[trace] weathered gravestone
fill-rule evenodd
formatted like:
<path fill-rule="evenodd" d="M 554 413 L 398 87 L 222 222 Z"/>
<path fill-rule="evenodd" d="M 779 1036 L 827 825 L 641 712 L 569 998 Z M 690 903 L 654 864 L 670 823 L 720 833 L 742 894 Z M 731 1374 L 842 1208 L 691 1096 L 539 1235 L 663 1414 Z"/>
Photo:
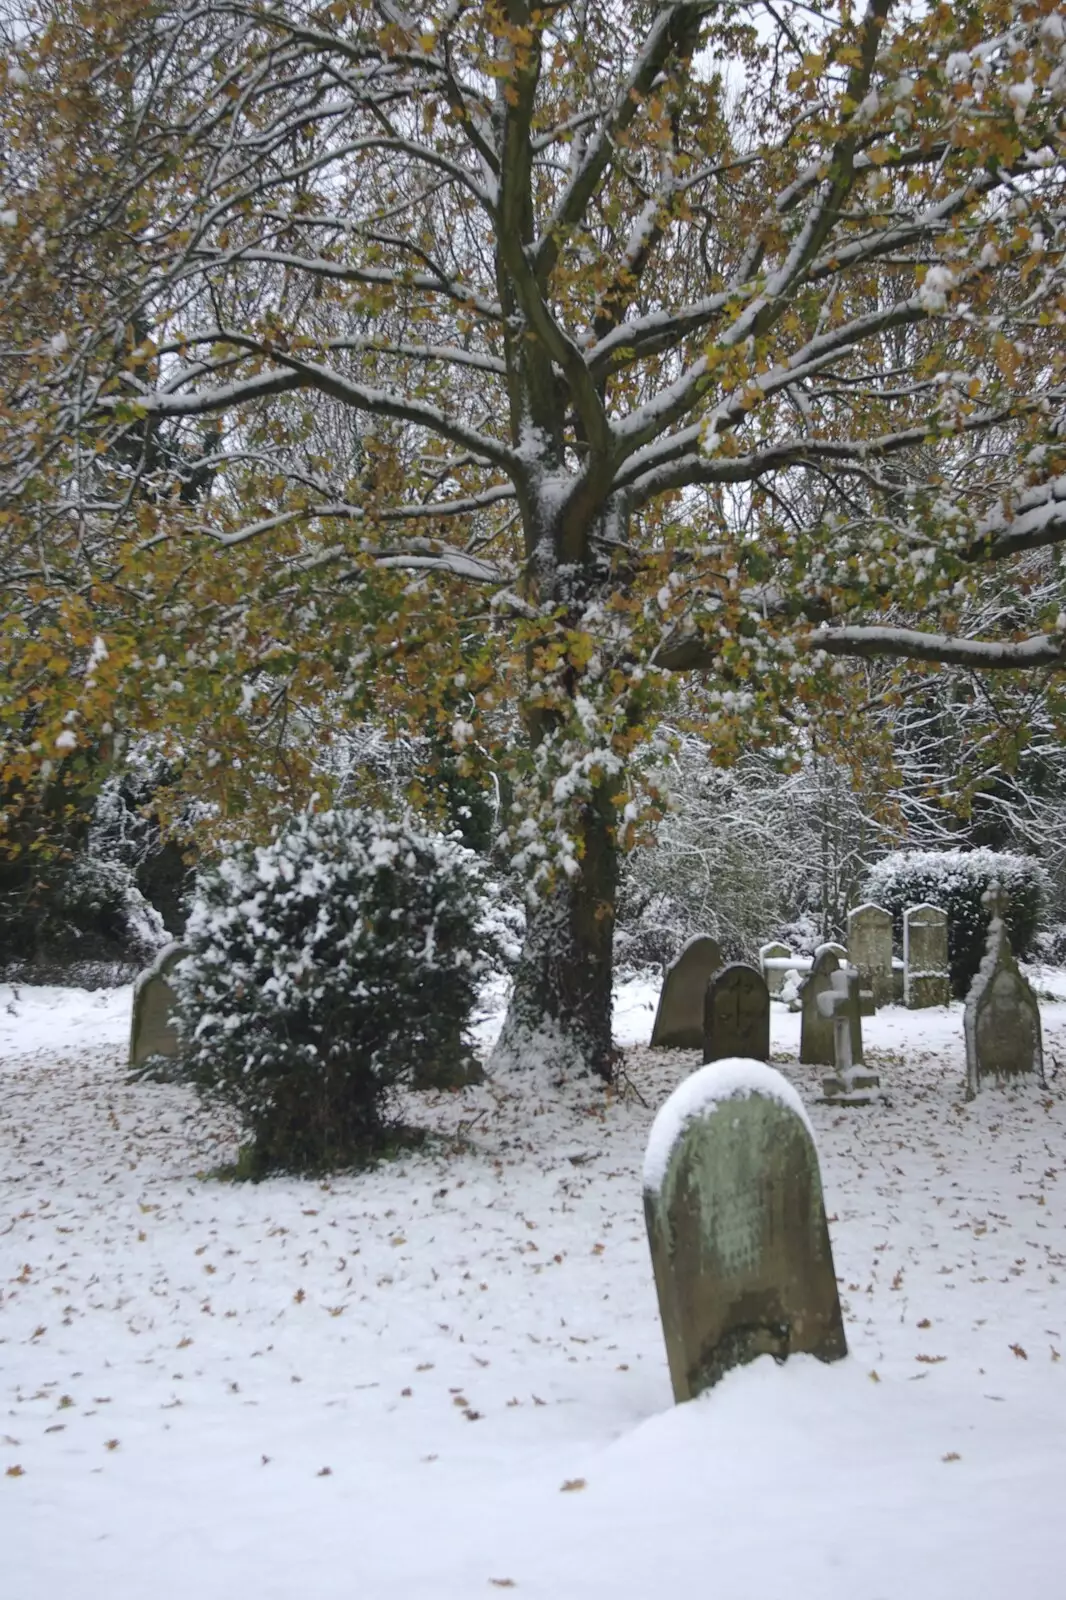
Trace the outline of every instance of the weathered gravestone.
<path fill-rule="evenodd" d="M 920 904 L 904 911 L 904 1000 L 908 1008 L 917 1009 L 949 1004 L 951 995 L 948 953 L 948 919 L 945 910 L 929 904 Z"/>
<path fill-rule="evenodd" d="M 704 1063 L 731 1057 L 741 1057 L 767 1062 L 770 1054 L 770 999 L 767 984 L 756 969 L 743 963 L 731 963 L 720 969 L 708 983 L 705 994 L 703 1045 Z"/>
<path fill-rule="evenodd" d="M 973 1099 L 988 1077 L 1004 1082 L 1029 1075 L 1043 1083 L 1042 1037 L 1039 1007 L 1031 987 L 1019 971 L 1009 941 L 1005 918 L 1008 902 L 1005 892 L 996 884 L 981 897 L 991 913 L 984 958 L 969 991 L 964 1008 L 964 1028 L 967 1062 L 966 1099 Z"/>
<path fill-rule="evenodd" d="M 652 1047 L 703 1049 L 704 998 L 708 980 L 722 965 L 720 948 L 716 940 L 708 936 L 696 936 L 687 943 L 674 961 L 667 967 L 651 1037 Z"/>
<path fill-rule="evenodd" d="M 168 1061 L 175 1059 L 179 1052 L 179 1040 L 173 1021 L 175 995 L 168 976 L 176 964 L 188 954 L 187 946 L 176 942 L 167 945 L 157 954 L 150 967 L 139 975 L 134 986 L 129 1058 L 130 1069 L 137 1071 L 154 1059 Z"/>
<path fill-rule="evenodd" d="M 760 947 L 759 954 L 760 969 L 771 997 L 779 995 L 784 985 L 788 967 L 787 963 L 792 956 L 792 952 L 789 946 L 778 942 L 770 942 Z"/>
<path fill-rule="evenodd" d="M 820 1015 L 833 1023 L 834 1072 L 823 1077 L 823 1094 L 826 1099 L 843 1104 L 866 1104 L 875 1099 L 880 1086 L 879 1075 L 853 1059 L 851 1018 L 854 1004 L 853 986 L 856 981 L 853 968 L 843 967 L 830 974 L 830 988 L 818 994 L 816 1002 Z"/>
<path fill-rule="evenodd" d="M 893 1001 L 892 952 L 893 921 L 890 912 L 875 904 L 867 903 L 852 909 L 848 915 L 848 961 L 859 971 L 860 989 L 872 992 L 874 1010 Z"/>
<path fill-rule="evenodd" d="M 841 959 L 842 946 L 825 944 L 817 951 L 811 971 L 800 988 L 801 1018 L 800 1063 L 836 1066 L 833 1017 L 822 1014 L 818 1005 L 818 995 L 832 991 L 831 975 L 840 969 L 849 974 L 847 1014 L 850 1030 L 852 1064 L 862 1063 L 864 1059 L 858 996 L 858 976 Z"/>
<path fill-rule="evenodd" d="M 660 1110 L 652 1127 L 644 1167 L 645 1214 L 674 1397 L 679 1404 L 715 1384 L 729 1369 L 769 1353 L 779 1361 L 802 1351 L 829 1362 L 847 1354 L 815 1146 L 801 1101 L 784 1077 L 764 1063 L 732 1059 L 708 1065 L 687 1077 Z"/>

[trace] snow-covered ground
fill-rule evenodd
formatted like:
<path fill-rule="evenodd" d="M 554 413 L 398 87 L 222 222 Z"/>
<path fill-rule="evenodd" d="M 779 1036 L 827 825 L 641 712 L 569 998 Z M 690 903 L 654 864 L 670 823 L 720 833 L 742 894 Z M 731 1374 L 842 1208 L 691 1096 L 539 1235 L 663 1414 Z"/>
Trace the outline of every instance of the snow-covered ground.
<path fill-rule="evenodd" d="M 1044 971 L 1047 1090 L 990 1091 L 964 1106 L 961 1010 L 884 1011 L 864 1025 L 891 1103 L 849 1112 L 816 1103 L 818 1070 L 797 1066 L 798 1018 L 774 1006 L 774 1059 L 803 1096 L 817 1134 L 851 1355 L 838 1365 L 760 1360 L 690 1406 L 672 1406 L 641 1209 L 640 1163 L 654 1112 L 697 1056 L 647 1051 L 654 993 L 639 982 L 619 992 L 618 1033 L 631 1045 L 620 1093 L 520 1094 L 511 1082 L 423 1100 L 422 1116 L 445 1134 L 434 1151 L 325 1183 L 224 1184 L 209 1174 L 233 1149 L 183 1090 L 123 1082 L 130 991 L 0 990 L 0 1594 L 7 1600 L 221 1600 L 245 1593 L 259 1600 L 459 1600 L 505 1588 L 552 1600 L 779 1600 L 988 1600 L 1063 1593 L 1062 1501 L 1066 1477 L 1066 1064 L 1066 982 Z"/>

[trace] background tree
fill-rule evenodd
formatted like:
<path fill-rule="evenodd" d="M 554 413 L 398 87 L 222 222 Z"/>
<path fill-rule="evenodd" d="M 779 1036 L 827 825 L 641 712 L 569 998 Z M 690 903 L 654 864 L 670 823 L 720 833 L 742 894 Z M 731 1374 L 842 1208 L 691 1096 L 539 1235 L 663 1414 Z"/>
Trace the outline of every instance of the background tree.
<path fill-rule="evenodd" d="M 1061 668 L 1066 620 L 1048 611 L 1028 638 L 961 636 L 958 607 L 986 568 L 1066 537 L 1061 411 L 1063 290 L 1063 21 L 1051 0 L 931 6 L 894 14 L 891 0 L 829 14 L 795 4 L 436 3 L 408 11 L 388 0 L 339 0 L 327 6 L 212 3 L 197 10 L 123 0 L 97 21 L 57 6 L 32 45 L 17 42 L 3 98 L 9 129 L 24 118 L 36 142 L 5 197 L 9 392 L 3 467 L 21 557 L 8 567 L 17 657 L 33 658 L 41 590 L 110 620 L 108 718 L 181 725 L 200 779 L 253 796 L 269 772 L 282 804 L 298 796 L 309 775 L 267 738 L 304 700 L 339 694 L 359 717 L 375 695 L 425 728 L 428 707 L 472 766 L 503 699 L 517 707 L 523 737 L 498 751 L 514 781 L 507 837 L 533 893 L 528 943 L 503 1041 L 610 1073 L 610 967 L 619 856 L 644 816 L 635 752 L 652 730 L 679 670 L 713 673 L 717 747 L 728 755 L 781 713 L 837 694 L 834 657 L 883 655 L 991 668 Z M 39 764 L 53 763 L 102 707 L 43 672 L 33 682 Z M 118 264 L 46 343 L 25 307 L 107 250 Z M 95 211 L 59 177 L 90 120 L 122 102 L 89 166 Z M 189 505 L 189 461 L 210 472 L 210 495 Z M 357 418 L 348 450 L 331 449 L 341 412 Z M 162 456 L 142 443 L 168 428 Z M 64 559 L 37 554 L 46 533 Z"/>

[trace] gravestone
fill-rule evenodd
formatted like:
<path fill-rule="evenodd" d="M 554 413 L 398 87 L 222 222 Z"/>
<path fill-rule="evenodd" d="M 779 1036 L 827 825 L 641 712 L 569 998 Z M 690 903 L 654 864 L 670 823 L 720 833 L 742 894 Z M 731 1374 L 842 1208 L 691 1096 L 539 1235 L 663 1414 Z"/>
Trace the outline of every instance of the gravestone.
<path fill-rule="evenodd" d="M 818 1008 L 818 995 L 832 990 L 832 973 L 842 969 L 840 945 L 824 945 L 817 951 L 813 965 L 799 992 L 801 1010 L 800 1063 L 835 1067 L 835 1055 L 832 1017 L 824 1015 Z M 847 995 L 847 1009 L 850 1031 L 852 1062 L 856 1064 L 864 1062 L 857 974 L 844 963 L 843 970 L 850 973 Z"/>
<path fill-rule="evenodd" d="M 651 1036 L 651 1047 L 703 1049 L 704 998 L 707 985 L 712 976 L 722 965 L 721 952 L 717 941 L 708 936 L 696 936 L 688 942 L 672 963 L 667 967 Z"/>
<path fill-rule="evenodd" d="M 847 1354 L 817 1157 L 810 1128 L 798 1094 L 776 1070 L 762 1063 L 732 1059 L 705 1066 L 685 1079 L 660 1110 L 653 1124 L 644 1165 L 645 1214 L 674 1397 L 678 1404 L 708 1389 L 732 1368 L 769 1353 L 779 1361 L 802 1351 L 829 1362 Z"/>
<path fill-rule="evenodd" d="M 904 914 L 904 997 L 907 1008 L 916 1009 L 949 1004 L 951 995 L 948 955 L 948 919 L 945 911 L 929 903 L 907 908 Z"/>
<path fill-rule="evenodd" d="M 175 995 L 168 976 L 175 965 L 188 954 L 187 946 L 176 942 L 167 945 L 157 954 L 150 967 L 139 975 L 134 986 L 129 1057 L 130 1069 L 138 1070 L 154 1058 L 167 1061 L 175 1059 L 179 1052 L 179 1041 L 173 1022 Z"/>
<path fill-rule="evenodd" d="M 964 1013 L 964 1029 L 967 1063 L 966 1099 L 973 1099 L 988 1077 L 1001 1082 L 1031 1076 L 1044 1082 L 1041 1025 L 1038 1003 L 1030 985 L 1020 973 L 1010 945 L 1006 926 L 1007 896 L 999 885 L 993 885 L 981 898 L 991 913 L 986 942 L 986 952 L 967 996 Z"/>
<path fill-rule="evenodd" d="M 892 955 L 893 918 L 887 910 L 873 903 L 866 903 L 851 910 L 848 915 L 848 958 L 851 964 L 858 969 L 861 989 L 872 992 L 874 1008 L 888 1004 L 893 1000 Z"/>
<path fill-rule="evenodd" d="M 843 967 L 831 974 L 829 989 L 818 994 L 816 1003 L 821 1016 L 832 1021 L 833 1028 L 834 1072 L 823 1077 L 823 1094 L 826 1099 L 843 1104 L 866 1104 L 875 1099 L 880 1087 L 879 1075 L 853 1059 L 851 1018 L 854 1002 L 853 985 L 857 983 L 853 968 Z"/>
<path fill-rule="evenodd" d="M 710 980 L 705 991 L 703 1058 L 705 1063 L 731 1057 L 739 1057 L 768 1062 L 770 1052 L 770 999 L 767 984 L 756 969 L 743 963 L 731 963 L 720 969 Z"/>
<path fill-rule="evenodd" d="M 792 955 L 790 947 L 780 942 L 770 942 L 760 947 L 759 954 L 760 969 L 770 994 L 773 998 L 780 994 L 785 982 L 788 966 L 784 965 Z"/>

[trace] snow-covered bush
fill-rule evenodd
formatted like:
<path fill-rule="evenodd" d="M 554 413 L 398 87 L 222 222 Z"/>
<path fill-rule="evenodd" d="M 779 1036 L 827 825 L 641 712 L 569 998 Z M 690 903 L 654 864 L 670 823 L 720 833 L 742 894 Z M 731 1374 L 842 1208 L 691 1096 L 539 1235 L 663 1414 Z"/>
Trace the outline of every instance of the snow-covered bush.
<path fill-rule="evenodd" d="M 416 822 L 365 811 L 332 811 L 298 817 L 269 845 L 234 854 L 200 879 L 185 937 L 191 953 L 174 972 L 180 1019 L 183 1075 L 206 1097 L 219 1099 L 236 1111 L 249 1138 L 242 1164 L 250 1176 L 273 1170 L 317 1171 L 363 1159 L 386 1139 L 393 1114 L 392 1093 L 398 1086 L 455 1068 L 464 1056 L 463 1034 L 493 950 L 483 916 L 483 884 L 476 858 L 452 839 L 425 832 Z"/>
<path fill-rule="evenodd" d="M 1008 929 L 1013 949 L 1022 956 L 1031 948 L 1047 892 L 1047 877 L 1040 864 L 1030 858 L 1011 853 L 980 849 L 969 851 L 897 851 L 885 857 L 870 870 L 863 889 L 863 898 L 881 905 L 892 913 L 896 936 L 901 942 L 903 914 L 906 907 L 927 902 L 941 907 L 948 915 L 949 960 L 953 992 L 960 998 L 966 994 L 983 956 L 989 915 L 981 897 L 993 882 L 1000 882 L 1009 896 Z"/>
<path fill-rule="evenodd" d="M 1066 967 L 1066 923 L 1059 923 L 1037 935 L 1034 945 L 1034 950 L 1037 957 L 1047 965 Z"/>

